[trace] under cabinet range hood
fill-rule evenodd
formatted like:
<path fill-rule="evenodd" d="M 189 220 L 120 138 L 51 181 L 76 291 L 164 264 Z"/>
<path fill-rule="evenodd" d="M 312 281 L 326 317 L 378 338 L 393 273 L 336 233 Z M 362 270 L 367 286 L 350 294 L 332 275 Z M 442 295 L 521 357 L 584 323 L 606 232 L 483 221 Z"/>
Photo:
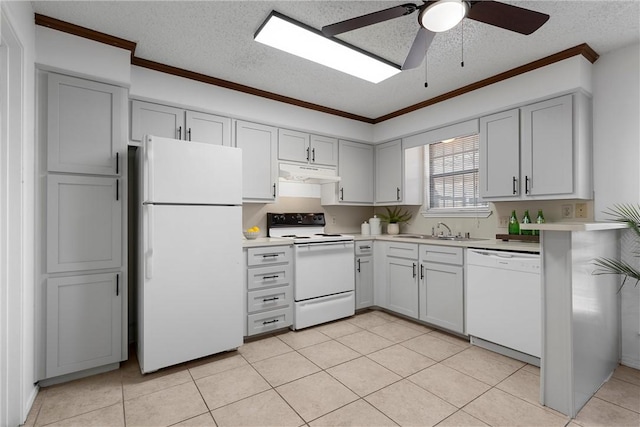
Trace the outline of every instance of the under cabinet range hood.
<path fill-rule="evenodd" d="M 335 168 L 293 164 L 287 163 L 279 163 L 279 176 L 281 181 L 301 182 L 311 184 L 322 184 L 339 182 L 342 179 L 338 176 Z"/>

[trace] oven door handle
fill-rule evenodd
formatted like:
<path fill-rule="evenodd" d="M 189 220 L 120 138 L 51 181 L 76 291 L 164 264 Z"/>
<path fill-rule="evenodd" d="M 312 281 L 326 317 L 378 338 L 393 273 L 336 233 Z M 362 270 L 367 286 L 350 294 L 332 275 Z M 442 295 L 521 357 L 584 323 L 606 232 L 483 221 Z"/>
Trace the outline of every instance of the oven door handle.
<path fill-rule="evenodd" d="M 294 248 L 300 249 L 304 248 L 308 248 L 314 250 L 320 250 L 324 247 L 325 248 L 338 246 L 342 246 L 344 247 L 349 246 L 353 249 L 354 243 L 353 241 L 336 241 L 334 242 L 319 242 L 299 243 L 294 245 Z"/>

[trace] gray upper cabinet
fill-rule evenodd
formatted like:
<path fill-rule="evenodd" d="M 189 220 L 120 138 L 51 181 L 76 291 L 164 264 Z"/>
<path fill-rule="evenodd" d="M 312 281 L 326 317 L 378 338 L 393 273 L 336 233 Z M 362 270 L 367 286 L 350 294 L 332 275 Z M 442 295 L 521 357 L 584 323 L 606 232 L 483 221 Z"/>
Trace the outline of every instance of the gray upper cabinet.
<path fill-rule="evenodd" d="M 47 180 L 47 213 L 46 218 L 47 272 L 52 273 L 112 268 L 122 267 L 122 193 L 121 182 L 118 178 L 63 175 L 48 175 Z"/>
<path fill-rule="evenodd" d="M 231 142 L 231 119 L 207 113 L 191 111 L 169 106 L 133 100 L 131 104 L 131 140 L 141 142 L 145 134 L 168 138 L 230 146 Z"/>
<path fill-rule="evenodd" d="M 402 151 L 401 140 L 393 141 L 375 146 L 375 202 L 380 204 L 389 203 L 398 203 L 402 201 L 402 185 L 403 181 L 402 164 Z"/>
<path fill-rule="evenodd" d="M 123 88 L 101 83 L 50 73 L 47 78 L 47 168 L 49 172 L 80 173 L 102 175 L 116 175 L 120 173 L 121 163 L 126 159 L 117 151 L 121 144 L 119 138 L 126 123 L 120 119 L 126 94 Z"/>
<path fill-rule="evenodd" d="M 373 200 L 373 157 L 374 149 L 371 145 L 341 140 L 339 143 L 339 162 L 338 175 L 342 178 L 338 185 L 339 188 L 338 193 L 339 202 L 364 203 L 372 204 Z"/>
<path fill-rule="evenodd" d="M 492 201 L 538 199 L 593 199 L 592 168 L 591 115 L 591 104 L 588 96 L 578 92 L 480 118 L 480 194 L 483 199 Z"/>
<path fill-rule="evenodd" d="M 264 125 L 241 121 L 236 121 L 236 147 L 242 148 L 243 200 L 247 202 L 272 202 L 276 201 L 278 175 L 275 157 L 278 132 L 276 128 Z"/>
<path fill-rule="evenodd" d="M 520 115 L 519 108 L 480 118 L 480 135 L 479 158 L 480 163 L 479 174 L 481 195 L 485 198 L 492 197 L 511 197 L 515 199 L 520 198 L 520 127 L 519 123 Z"/>
<path fill-rule="evenodd" d="M 338 162 L 338 143 L 337 139 L 315 135 L 311 135 L 307 133 L 285 129 L 278 129 L 278 160 L 291 161 L 329 166 L 337 166 Z"/>

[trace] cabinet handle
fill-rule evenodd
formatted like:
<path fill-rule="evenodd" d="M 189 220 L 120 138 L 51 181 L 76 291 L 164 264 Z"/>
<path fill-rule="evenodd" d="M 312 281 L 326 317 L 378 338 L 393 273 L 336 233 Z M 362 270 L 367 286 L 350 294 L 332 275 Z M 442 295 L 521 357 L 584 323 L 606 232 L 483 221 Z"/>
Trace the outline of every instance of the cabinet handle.
<path fill-rule="evenodd" d="M 263 276 L 263 280 L 274 279 L 276 279 L 280 276 L 278 275 L 272 275 L 270 276 Z"/>
<path fill-rule="evenodd" d="M 120 174 L 119 173 L 119 153 L 120 152 L 116 153 L 116 175 Z"/>
<path fill-rule="evenodd" d="M 182 129 L 180 125 L 178 128 L 178 138 L 176 138 L 180 140 L 181 138 L 181 129 Z"/>
<path fill-rule="evenodd" d="M 117 274 L 116 275 L 116 296 L 119 296 L 119 276 L 121 275 Z"/>
<path fill-rule="evenodd" d="M 361 260 L 359 259 L 357 259 L 357 272 L 361 272 Z"/>
<path fill-rule="evenodd" d="M 191 141 L 191 128 L 188 128 L 187 133 L 188 141 Z"/>
<path fill-rule="evenodd" d="M 369 245 L 365 245 L 367 246 L 359 246 L 360 249 L 369 249 L 372 247 Z"/>
<path fill-rule="evenodd" d="M 340 200 L 344 200 L 344 189 L 342 186 L 340 189 Z"/>
<path fill-rule="evenodd" d="M 279 299 L 279 297 L 273 297 L 271 298 L 265 298 L 264 297 L 263 302 L 275 301 Z"/>
<path fill-rule="evenodd" d="M 525 176 L 525 194 L 530 194 L 529 185 L 529 177 L 527 176 Z"/>
<path fill-rule="evenodd" d="M 517 187 L 516 189 L 517 183 L 517 178 L 514 176 L 513 175 L 512 182 L 512 190 L 514 195 L 518 194 L 517 193 Z"/>
<path fill-rule="evenodd" d="M 312 162 L 315 162 L 315 148 L 313 148 L 312 151 Z"/>
<path fill-rule="evenodd" d="M 400 201 L 400 189 L 401 188 L 397 187 L 397 201 Z"/>
<path fill-rule="evenodd" d="M 306 149 L 306 160 L 309 161 L 310 159 L 310 149 L 308 146 Z"/>
<path fill-rule="evenodd" d="M 262 257 L 265 258 L 270 258 L 277 257 L 280 255 L 276 254 L 263 254 Z"/>
<path fill-rule="evenodd" d="M 275 199 L 276 195 L 276 185 L 274 182 L 273 187 L 273 196 Z"/>
<path fill-rule="evenodd" d="M 275 323 L 279 321 L 279 319 L 273 319 L 275 320 L 267 321 L 263 321 L 263 325 L 265 325 Z"/>
<path fill-rule="evenodd" d="M 423 280 L 424 278 L 424 265 L 421 264 L 420 269 L 420 280 Z"/>
<path fill-rule="evenodd" d="M 416 278 L 416 267 L 417 267 L 416 263 L 413 263 L 413 278 Z"/>
<path fill-rule="evenodd" d="M 119 199 L 119 179 L 116 179 L 116 201 L 120 200 Z"/>

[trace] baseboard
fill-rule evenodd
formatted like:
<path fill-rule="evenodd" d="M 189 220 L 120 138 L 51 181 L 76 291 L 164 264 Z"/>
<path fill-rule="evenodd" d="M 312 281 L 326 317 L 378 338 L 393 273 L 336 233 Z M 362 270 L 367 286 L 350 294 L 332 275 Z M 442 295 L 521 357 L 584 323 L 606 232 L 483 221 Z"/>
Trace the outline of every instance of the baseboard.
<path fill-rule="evenodd" d="M 625 366 L 640 370 L 640 360 L 627 358 L 623 357 L 619 363 Z"/>

